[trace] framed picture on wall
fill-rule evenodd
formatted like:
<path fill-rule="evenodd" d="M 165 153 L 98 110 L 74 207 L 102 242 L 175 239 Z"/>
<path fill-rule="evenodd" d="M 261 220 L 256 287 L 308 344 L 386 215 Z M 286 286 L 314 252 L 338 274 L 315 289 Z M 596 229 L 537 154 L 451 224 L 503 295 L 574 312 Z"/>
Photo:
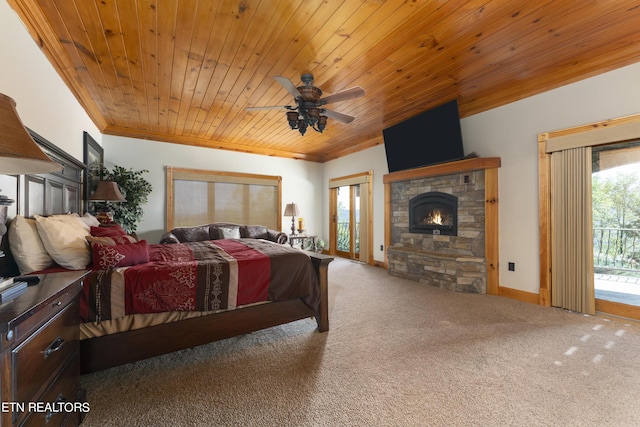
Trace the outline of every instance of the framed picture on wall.
<path fill-rule="evenodd" d="M 100 179 L 100 174 L 103 167 L 103 149 L 86 131 L 83 132 L 84 148 L 84 162 L 86 166 L 83 179 L 84 187 L 84 208 L 85 212 L 89 212 L 89 198 L 96 188 Z"/>

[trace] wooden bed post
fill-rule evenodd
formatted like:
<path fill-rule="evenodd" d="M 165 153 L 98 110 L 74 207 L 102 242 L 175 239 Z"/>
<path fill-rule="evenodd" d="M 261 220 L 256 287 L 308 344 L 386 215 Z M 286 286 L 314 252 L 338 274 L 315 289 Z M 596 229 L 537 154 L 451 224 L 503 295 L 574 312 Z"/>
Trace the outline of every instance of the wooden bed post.
<path fill-rule="evenodd" d="M 333 261 L 333 257 L 317 253 L 305 251 L 310 257 L 316 271 L 319 281 L 321 299 L 320 304 L 316 318 L 318 323 L 318 328 L 319 332 L 325 332 L 329 330 L 328 298 L 328 264 Z"/>

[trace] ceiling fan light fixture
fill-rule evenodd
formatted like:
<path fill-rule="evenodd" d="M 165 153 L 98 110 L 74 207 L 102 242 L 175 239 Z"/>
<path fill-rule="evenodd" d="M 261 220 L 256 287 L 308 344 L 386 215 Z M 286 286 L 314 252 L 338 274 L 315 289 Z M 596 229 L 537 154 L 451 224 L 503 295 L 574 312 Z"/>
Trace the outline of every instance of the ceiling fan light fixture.
<path fill-rule="evenodd" d="M 323 106 L 329 103 L 343 101 L 359 97 L 364 96 L 365 92 L 361 88 L 356 87 L 322 98 L 322 90 L 317 87 L 313 86 L 314 79 L 312 74 L 308 73 L 301 76 L 304 86 L 296 87 L 288 78 L 280 76 L 273 76 L 294 98 L 296 105 L 295 107 L 291 105 L 258 107 L 248 107 L 247 110 L 259 110 L 279 108 L 284 108 L 289 110 L 286 114 L 287 120 L 291 130 L 298 130 L 301 135 L 305 134 L 309 126 L 317 132 L 322 133 L 326 127 L 328 117 L 340 122 L 347 124 L 353 121 L 354 117 L 348 115 L 325 109 Z"/>
<path fill-rule="evenodd" d="M 306 110 L 309 123 L 309 125 L 313 127 L 318 123 L 320 116 L 320 109 L 313 107 Z"/>
<path fill-rule="evenodd" d="M 320 116 L 318 122 L 317 127 L 317 129 L 321 134 L 326 127 L 327 121 L 327 116 Z"/>
<path fill-rule="evenodd" d="M 307 120 L 301 119 L 298 122 L 298 130 L 303 137 L 306 132 L 308 125 Z"/>
<path fill-rule="evenodd" d="M 298 117 L 299 115 L 297 111 L 290 111 L 286 113 L 287 118 L 290 128 L 293 130 L 297 129 L 298 125 Z"/>

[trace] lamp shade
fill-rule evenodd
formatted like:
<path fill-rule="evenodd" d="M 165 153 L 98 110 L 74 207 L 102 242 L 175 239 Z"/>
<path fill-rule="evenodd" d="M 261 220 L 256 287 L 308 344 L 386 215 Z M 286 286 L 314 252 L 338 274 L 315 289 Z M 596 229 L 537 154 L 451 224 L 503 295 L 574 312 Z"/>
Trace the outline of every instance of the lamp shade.
<path fill-rule="evenodd" d="M 0 174 L 25 174 L 54 172 L 62 169 L 61 165 L 51 160 L 31 137 L 17 114 L 15 101 L 11 98 L 3 94 L 0 94 Z"/>
<path fill-rule="evenodd" d="M 298 216 L 299 213 L 297 205 L 294 203 L 290 203 L 285 206 L 284 216 Z"/>
<path fill-rule="evenodd" d="M 116 182 L 110 181 L 99 181 L 98 186 L 89 199 L 92 201 L 125 202 L 126 201 L 119 189 Z"/>

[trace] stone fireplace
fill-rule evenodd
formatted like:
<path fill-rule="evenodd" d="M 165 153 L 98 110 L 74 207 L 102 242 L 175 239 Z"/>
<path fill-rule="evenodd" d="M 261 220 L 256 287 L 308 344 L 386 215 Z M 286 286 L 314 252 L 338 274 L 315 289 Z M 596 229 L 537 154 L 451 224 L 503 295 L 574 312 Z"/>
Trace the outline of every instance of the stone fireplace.
<path fill-rule="evenodd" d="M 498 294 L 498 242 L 497 169 L 500 165 L 500 158 L 477 158 L 384 175 L 385 188 L 386 224 L 385 235 L 388 274 L 446 289 L 461 292 Z"/>

